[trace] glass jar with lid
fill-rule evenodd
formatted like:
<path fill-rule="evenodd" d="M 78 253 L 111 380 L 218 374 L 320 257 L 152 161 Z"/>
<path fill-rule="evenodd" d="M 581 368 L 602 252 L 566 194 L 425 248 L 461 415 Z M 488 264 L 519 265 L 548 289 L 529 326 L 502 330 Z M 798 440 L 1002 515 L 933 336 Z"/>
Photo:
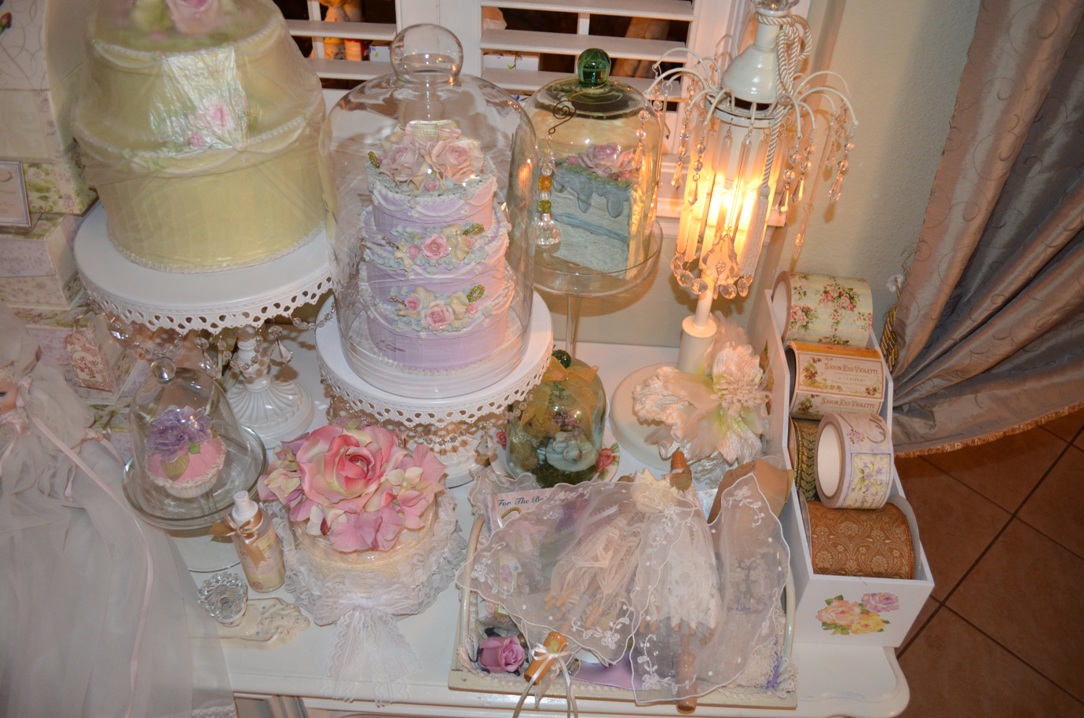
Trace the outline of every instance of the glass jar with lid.
<path fill-rule="evenodd" d="M 530 391 L 507 426 L 507 459 L 512 474 L 531 473 L 540 487 L 550 488 L 560 483 L 577 484 L 595 477 L 598 473 L 605 425 L 606 395 L 602 384 L 597 375 L 597 369 L 561 350 L 556 350 L 550 358 L 541 382 Z"/>
<path fill-rule="evenodd" d="M 537 177 L 536 144 L 533 129 L 515 98 L 493 84 L 461 72 L 463 53 L 457 37 L 436 25 L 414 25 L 401 31 L 390 47 L 393 73 L 365 82 L 344 96 L 329 113 L 321 141 L 321 157 L 333 252 L 333 287 L 340 338 L 349 367 L 370 384 L 400 396 L 430 398 L 456 397 L 489 386 L 513 371 L 526 349 L 533 298 L 531 274 L 536 205 L 532 200 Z"/>
<path fill-rule="evenodd" d="M 220 386 L 209 374 L 199 370 L 176 367 L 170 358 L 160 358 L 151 363 L 152 374 L 137 391 L 132 400 L 129 417 L 133 456 L 125 474 L 124 491 L 129 501 L 148 522 L 167 529 L 190 530 L 206 528 L 225 517 L 233 506 L 235 492 L 251 492 L 265 465 L 264 447 L 258 435 L 238 423 Z"/>
<path fill-rule="evenodd" d="M 538 284 L 549 289 L 587 294 L 608 293 L 607 287 L 636 278 L 657 248 L 652 232 L 655 217 L 661 146 L 661 122 L 645 95 L 630 85 L 609 78 L 610 58 L 602 49 L 592 48 L 577 57 L 577 75 L 549 83 L 525 101 L 524 106 L 538 137 L 541 171 L 538 189 L 542 228 L 536 258 Z"/>

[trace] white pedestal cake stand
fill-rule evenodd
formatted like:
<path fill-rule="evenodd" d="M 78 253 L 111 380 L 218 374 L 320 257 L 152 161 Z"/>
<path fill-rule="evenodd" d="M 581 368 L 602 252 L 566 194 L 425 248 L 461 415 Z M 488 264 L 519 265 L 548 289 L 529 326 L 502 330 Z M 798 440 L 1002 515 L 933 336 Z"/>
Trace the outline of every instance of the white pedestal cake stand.
<path fill-rule="evenodd" d="M 503 425 L 513 404 L 522 400 L 540 381 L 552 351 L 553 334 L 550 314 L 543 300 L 534 294 L 526 349 L 518 364 L 508 375 L 489 386 L 463 395 L 443 398 L 408 398 L 376 387 L 359 377 L 347 362 L 337 321 L 327 321 L 331 308 L 329 301 L 320 312 L 320 325 L 316 332 L 317 351 L 323 383 L 351 415 L 360 415 L 384 425 L 393 425 L 410 441 L 422 441 L 438 454 L 448 469 L 446 484 L 450 489 L 470 482 L 469 468 L 473 465 L 478 444 L 485 432 Z"/>
<path fill-rule="evenodd" d="M 75 259 L 85 287 L 95 304 L 126 322 L 183 332 L 207 330 L 213 333 L 232 328 L 240 329 L 236 361 L 244 377 L 226 395 L 239 422 L 259 435 L 266 445 L 295 437 L 308 427 L 313 417 L 313 400 L 307 391 L 298 383 L 271 378 L 267 356 L 258 356 L 256 334 L 265 321 L 291 313 L 297 307 L 316 302 L 330 287 L 329 247 L 323 231 L 311 241 L 281 257 L 256 266 L 217 272 L 183 273 L 164 272 L 136 264 L 120 253 L 108 238 L 105 211 L 100 204 L 87 215 L 75 238 Z"/>

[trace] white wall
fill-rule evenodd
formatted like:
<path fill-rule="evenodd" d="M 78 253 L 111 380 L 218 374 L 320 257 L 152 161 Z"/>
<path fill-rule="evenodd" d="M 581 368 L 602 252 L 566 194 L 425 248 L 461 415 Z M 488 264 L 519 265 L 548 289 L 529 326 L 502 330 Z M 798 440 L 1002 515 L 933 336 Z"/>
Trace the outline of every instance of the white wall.
<path fill-rule="evenodd" d="M 885 285 L 891 276 L 903 272 L 917 239 L 954 108 L 956 91 L 972 35 L 979 0 L 850 0 L 813 0 L 809 16 L 815 36 L 838 22 L 835 43 L 821 38 L 818 52 L 831 51 L 830 69 L 846 78 L 859 123 L 856 142 L 841 201 L 831 208 L 827 202 L 828 182 L 821 182 L 802 251 L 796 264 L 792 263 L 795 227 L 781 228 L 765 252 L 756 282 L 769 288 L 780 268 L 866 278 L 874 291 L 875 329 L 879 335 L 884 315 L 896 299 Z M 677 346 L 680 322 L 693 304 L 669 277 L 668 262 L 673 250 L 672 230 L 668 235 L 656 279 L 629 297 L 584 301 L 579 340 Z M 718 300 L 715 307 L 746 321 L 753 311 L 751 301 L 728 303 Z M 565 320 L 563 300 L 549 300 L 556 331 L 561 336 Z"/>

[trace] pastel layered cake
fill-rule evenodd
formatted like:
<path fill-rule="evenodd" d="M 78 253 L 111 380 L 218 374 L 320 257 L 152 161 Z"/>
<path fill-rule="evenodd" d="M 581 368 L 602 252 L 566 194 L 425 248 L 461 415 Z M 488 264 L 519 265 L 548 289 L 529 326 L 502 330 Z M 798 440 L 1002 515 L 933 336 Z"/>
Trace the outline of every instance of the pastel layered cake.
<path fill-rule="evenodd" d="M 383 156 L 373 154 L 367 170 L 372 204 L 363 213 L 362 228 L 365 244 L 363 280 L 370 300 L 367 321 L 370 339 L 379 355 L 413 371 L 448 371 L 474 364 L 492 355 L 504 341 L 513 289 L 505 260 L 509 225 L 496 199 L 496 180 L 476 141 L 462 137 L 452 124 L 424 123 L 438 127 L 417 128 L 413 122 L 409 132 L 400 133 L 384 143 Z M 403 147 L 418 149 L 421 159 L 400 156 Z M 442 159 L 445 148 L 455 164 L 451 170 Z"/>

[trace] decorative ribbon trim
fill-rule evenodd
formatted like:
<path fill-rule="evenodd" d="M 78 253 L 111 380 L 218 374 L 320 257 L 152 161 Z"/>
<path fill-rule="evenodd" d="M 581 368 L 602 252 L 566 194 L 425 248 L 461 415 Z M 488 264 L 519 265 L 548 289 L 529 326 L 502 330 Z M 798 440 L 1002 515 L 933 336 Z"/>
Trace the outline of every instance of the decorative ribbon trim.
<path fill-rule="evenodd" d="M 536 709 L 540 704 L 545 692 L 545 686 L 550 682 L 544 680 L 552 663 L 555 664 L 565 682 L 567 700 L 566 705 L 566 718 L 579 717 L 572 676 L 568 669 L 567 661 L 571 660 L 574 655 L 571 651 L 561 649 L 551 650 L 543 643 L 535 645 L 531 650 L 532 662 L 540 662 L 531 679 L 529 679 L 517 702 L 512 718 L 519 718 L 523 706 L 532 688 L 537 687 L 535 703 Z"/>

